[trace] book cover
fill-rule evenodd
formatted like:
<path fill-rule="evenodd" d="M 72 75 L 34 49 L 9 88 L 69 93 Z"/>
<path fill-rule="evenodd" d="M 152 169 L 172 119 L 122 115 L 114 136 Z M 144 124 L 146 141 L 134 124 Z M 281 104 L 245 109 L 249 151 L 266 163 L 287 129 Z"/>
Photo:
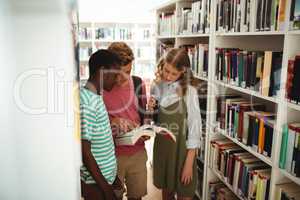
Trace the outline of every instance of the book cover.
<path fill-rule="evenodd" d="M 293 21 L 294 19 L 293 25 L 293 29 L 295 30 L 299 30 L 300 28 L 300 1 L 298 0 L 295 1 L 294 16 Z"/>
<path fill-rule="evenodd" d="M 290 102 L 291 100 L 291 93 L 293 81 L 294 73 L 294 60 L 289 60 L 288 63 L 287 77 L 286 84 L 286 97 Z"/>
<path fill-rule="evenodd" d="M 279 167 L 282 169 L 284 169 L 286 164 L 286 159 L 287 147 L 289 134 L 288 131 L 288 125 L 286 124 L 284 125 L 283 126 L 282 131 L 281 148 L 280 152 Z"/>
<path fill-rule="evenodd" d="M 294 143 L 296 134 L 294 130 L 290 129 L 290 125 L 289 124 L 288 137 L 287 148 L 286 157 L 285 170 L 290 173 L 292 169 L 292 163 L 294 147 Z"/>
<path fill-rule="evenodd" d="M 291 95 L 292 102 L 297 103 L 299 103 L 300 101 L 300 92 L 299 94 L 300 88 L 300 55 L 298 55 L 295 57 L 294 68 L 294 75 L 292 84 Z"/>
<path fill-rule="evenodd" d="M 262 86 L 262 95 L 267 96 L 269 96 L 270 80 L 272 64 L 272 52 L 270 51 L 266 51 L 265 53 L 264 62 L 263 73 Z"/>

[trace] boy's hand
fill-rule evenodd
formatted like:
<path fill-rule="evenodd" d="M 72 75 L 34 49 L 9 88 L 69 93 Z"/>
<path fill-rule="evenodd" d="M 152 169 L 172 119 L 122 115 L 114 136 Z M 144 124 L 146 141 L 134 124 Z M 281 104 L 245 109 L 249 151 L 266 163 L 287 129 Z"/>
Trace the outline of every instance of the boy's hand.
<path fill-rule="evenodd" d="M 138 125 L 138 124 L 130 120 L 129 120 L 122 118 L 113 118 L 111 121 L 112 125 L 117 125 L 119 128 L 119 132 L 125 133 L 130 131 L 139 126 Z"/>
<path fill-rule="evenodd" d="M 107 186 L 107 188 L 104 188 L 104 190 L 105 200 L 117 200 L 117 198 L 114 193 L 113 190 L 112 186 Z"/>

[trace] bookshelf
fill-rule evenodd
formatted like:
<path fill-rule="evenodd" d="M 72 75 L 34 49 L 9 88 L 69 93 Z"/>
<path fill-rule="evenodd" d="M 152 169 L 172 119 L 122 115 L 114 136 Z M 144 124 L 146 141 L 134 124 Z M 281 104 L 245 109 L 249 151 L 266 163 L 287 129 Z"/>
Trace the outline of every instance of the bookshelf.
<path fill-rule="evenodd" d="M 84 84 L 88 77 L 88 59 L 91 54 L 97 50 L 101 48 L 106 48 L 113 42 L 121 41 L 127 43 L 132 49 L 135 56 L 132 73 L 139 76 L 144 77 L 144 76 L 138 68 L 142 68 L 146 72 L 154 71 L 155 63 L 155 56 L 154 58 L 155 50 L 154 24 L 146 23 L 128 23 L 100 22 L 95 21 L 91 22 L 79 22 L 79 43 L 80 65 L 81 83 Z"/>
<path fill-rule="evenodd" d="M 228 187 L 231 191 L 232 192 L 235 194 L 236 194 L 236 193 L 231 185 L 226 182 L 220 173 L 219 174 L 216 170 L 209 167 L 209 169 L 214 175 L 215 176 L 222 182 L 227 186 L 227 189 Z M 236 195 L 240 200 L 247 200 L 247 199 L 240 196 L 241 195 Z"/>
<path fill-rule="evenodd" d="M 179 31 L 181 12 L 188 12 L 195 0 L 172 0 L 156 8 L 157 23 L 159 23 L 164 13 L 174 13 L 175 17 L 174 34 L 170 35 L 160 35 L 158 31 L 156 33 L 157 60 L 166 49 L 172 47 L 180 47 L 183 45 L 208 44 L 208 70 L 207 77 L 198 76 L 196 72 L 194 76 L 207 83 L 208 87 L 206 128 L 205 132 L 206 136 L 205 147 L 204 167 L 203 182 L 203 187 L 195 193 L 203 199 L 209 199 L 209 182 L 216 179 L 220 179 L 230 190 L 235 193 L 230 185 L 225 181 L 221 175 L 207 165 L 210 155 L 210 141 L 217 138 L 224 138 L 228 139 L 271 167 L 271 176 L 270 183 L 269 200 L 275 199 L 276 195 L 276 185 L 286 181 L 290 181 L 300 185 L 300 178 L 295 177 L 283 169 L 279 169 L 279 165 L 282 131 L 282 126 L 287 123 L 296 122 L 300 122 L 300 105 L 291 102 L 286 99 L 286 95 L 285 86 L 288 75 L 288 63 L 290 59 L 300 54 L 300 30 L 290 30 L 289 25 L 291 1 L 286 0 L 286 4 L 281 21 L 282 26 L 268 30 L 253 31 L 253 27 L 246 31 L 238 32 L 231 31 L 217 30 L 217 8 L 219 0 L 211 2 L 209 20 L 209 26 L 204 32 L 184 33 L 177 32 Z M 231 94 L 240 95 L 245 99 L 264 104 L 267 108 L 267 110 L 276 114 L 272 144 L 272 156 L 270 158 L 258 153 L 248 146 L 236 139 L 229 136 L 222 131 L 216 128 L 216 112 L 217 110 L 216 97 L 221 94 Z M 216 48 L 233 48 L 244 49 L 252 51 L 264 51 L 282 52 L 280 80 L 280 88 L 275 96 L 267 96 L 263 95 L 259 92 L 245 88 L 226 82 L 216 80 Z M 243 199 L 240 195 L 236 194 L 239 199 Z M 250 4 L 252 11 L 254 6 Z M 162 50 L 161 46 L 167 47 Z"/>

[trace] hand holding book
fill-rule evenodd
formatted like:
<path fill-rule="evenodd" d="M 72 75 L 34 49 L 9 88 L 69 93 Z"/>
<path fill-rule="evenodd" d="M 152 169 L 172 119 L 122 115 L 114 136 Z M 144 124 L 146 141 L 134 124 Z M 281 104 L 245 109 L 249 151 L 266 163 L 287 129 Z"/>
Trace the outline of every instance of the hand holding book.
<path fill-rule="evenodd" d="M 139 126 L 138 124 L 130 120 L 129 120 L 122 118 L 121 118 L 116 117 L 111 119 L 111 124 L 113 128 L 117 128 L 117 135 L 126 133 L 134 129 Z"/>
<path fill-rule="evenodd" d="M 165 136 L 166 138 L 170 139 L 175 142 L 176 142 L 176 138 L 172 132 L 165 128 L 154 125 L 150 125 L 146 124 L 133 130 L 125 134 L 119 135 L 117 135 L 115 141 L 117 146 L 118 145 L 134 145 L 140 138 L 145 137 L 155 137 L 156 134 L 161 134 Z"/>

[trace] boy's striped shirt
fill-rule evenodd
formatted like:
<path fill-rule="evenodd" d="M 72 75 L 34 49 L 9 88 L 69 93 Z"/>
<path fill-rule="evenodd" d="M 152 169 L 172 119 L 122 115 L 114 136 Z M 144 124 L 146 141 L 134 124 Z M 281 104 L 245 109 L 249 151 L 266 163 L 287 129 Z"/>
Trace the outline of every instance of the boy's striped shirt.
<path fill-rule="evenodd" d="M 116 161 L 114 144 L 109 120 L 108 116 L 102 97 L 84 88 L 80 90 L 80 105 L 81 127 L 81 138 L 84 140 L 88 140 L 91 144 L 91 151 L 98 165 L 101 172 L 109 184 L 113 183 L 116 177 L 117 169 L 117 165 Z M 81 166 L 81 178 L 85 183 L 90 184 L 95 184 L 94 180 L 85 166 Z"/>

